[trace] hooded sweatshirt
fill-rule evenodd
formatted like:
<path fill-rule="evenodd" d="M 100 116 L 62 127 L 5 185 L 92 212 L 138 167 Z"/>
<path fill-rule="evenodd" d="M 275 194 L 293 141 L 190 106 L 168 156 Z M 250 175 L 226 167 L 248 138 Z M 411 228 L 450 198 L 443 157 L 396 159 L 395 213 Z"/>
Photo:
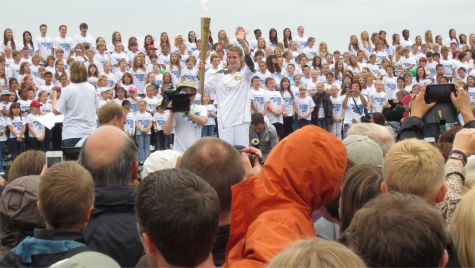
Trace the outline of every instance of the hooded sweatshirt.
<path fill-rule="evenodd" d="M 347 160 L 344 145 L 335 137 L 326 131 L 312 125 L 303 128 L 295 132 L 282 141 L 271 151 L 261 172 L 258 176 L 248 178 L 232 187 L 232 197 L 230 235 L 227 252 L 225 267 L 263 267 L 276 255 L 297 240 L 315 236 L 315 231 L 313 227 L 312 212 L 336 198 L 339 192 Z"/>

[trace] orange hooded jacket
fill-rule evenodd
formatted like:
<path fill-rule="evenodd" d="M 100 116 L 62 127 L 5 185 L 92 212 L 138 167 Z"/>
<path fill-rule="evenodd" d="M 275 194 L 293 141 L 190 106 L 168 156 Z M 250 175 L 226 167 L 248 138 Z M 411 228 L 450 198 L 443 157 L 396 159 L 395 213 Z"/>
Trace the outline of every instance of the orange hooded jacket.
<path fill-rule="evenodd" d="M 271 151 L 259 176 L 249 178 L 232 187 L 232 196 L 230 236 L 227 248 L 226 262 L 223 267 L 263 267 L 276 255 L 295 241 L 309 237 L 315 237 L 312 218 L 312 211 L 319 208 L 333 199 L 338 195 L 346 164 L 346 152 L 343 144 L 334 136 L 322 129 L 315 126 L 306 126 L 292 134 L 282 141 Z"/>

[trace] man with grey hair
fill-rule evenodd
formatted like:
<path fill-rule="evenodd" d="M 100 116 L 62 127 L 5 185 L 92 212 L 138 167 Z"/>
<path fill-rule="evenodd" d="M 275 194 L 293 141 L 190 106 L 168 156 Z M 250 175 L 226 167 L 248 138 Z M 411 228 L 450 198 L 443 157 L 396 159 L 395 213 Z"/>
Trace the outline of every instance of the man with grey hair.
<path fill-rule="evenodd" d="M 382 126 L 372 123 L 357 123 L 352 125 L 348 132 L 348 136 L 355 135 L 366 136 L 375 142 L 379 145 L 382 151 L 384 156 L 395 143 L 395 133 L 390 128 Z"/>
<path fill-rule="evenodd" d="M 111 257 L 123 267 L 134 267 L 144 252 L 136 226 L 134 207 L 134 189 L 132 185 L 137 178 L 138 171 L 137 154 L 137 148 L 134 142 L 119 128 L 111 126 L 102 126 L 92 133 L 83 145 L 79 160 L 82 165 L 91 173 L 95 183 L 95 197 L 94 209 L 90 220 L 84 231 L 86 245 L 93 250 L 103 253 Z"/>

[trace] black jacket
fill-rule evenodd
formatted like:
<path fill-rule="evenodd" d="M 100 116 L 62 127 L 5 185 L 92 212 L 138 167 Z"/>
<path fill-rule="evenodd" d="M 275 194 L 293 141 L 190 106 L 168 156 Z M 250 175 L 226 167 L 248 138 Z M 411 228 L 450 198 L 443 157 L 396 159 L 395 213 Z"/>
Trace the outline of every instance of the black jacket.
<path fill-rule="evenodd" d="M 89 251 L 89 249 L 85 246 L 82 234 L 75 232 L 60 231 L 41 229 L 35 229 L 33 235 L 26 238 L 8 253 L 0 262 L 0 267 L 48 267 L 57 262 L 85 251 Z"/>
<path fill-rule="evenodd" d="M 144 254 L 143 248 L 137 228 L 134 209 L 134 188 L 127 186 L 118 186 L 116 187 L 97 187 L 95 193 L 95 206 L 90 220 L 84 231 L 84 234 L 86 243 L 91 249 L 109 256 L 115 260 L 122 267 L 133 267 Z"/>
<path fill-rule="evenodd" d="M 315 123 L 318 118 L 318 112 L 320 108 L 321 104 L 323 106 L 324 110 L 325 118 L 332 118 L 332 103 L 330 97 L 327 93 L 323 92 L 321 93 L 316 93 L 312 98 L 316 106 L 315 106 L 313 111 L 311 117 L 312 122 Z"/>
<path fill-rule="evenodd" d="M 389 108 L 384 108 L 382 112 L 388 121 L 393 121 L 400 122 L 403 117 L 404 117 L 404 113 L 405 111 L 403 105 L 399 103 L 390 103 L 391 107 Z"/>

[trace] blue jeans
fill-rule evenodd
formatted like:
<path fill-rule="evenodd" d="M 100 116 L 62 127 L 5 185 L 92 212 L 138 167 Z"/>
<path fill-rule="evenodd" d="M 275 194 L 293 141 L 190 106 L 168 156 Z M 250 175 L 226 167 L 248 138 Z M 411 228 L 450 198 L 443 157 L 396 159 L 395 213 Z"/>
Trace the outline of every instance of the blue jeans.
<path fill-rule="evenodd" d="M 203 125 L 202 128 L 202 137 L 213 136 L 214 136 L 215 126 L 216 125 Z"/>
<path fill-rule="evenodd" d="M 144 134 L 140 135 L 136 135 L 136 140 L 138 148 L 138 161 L 143 164 L 150 154 L 150 134 Z"/>

